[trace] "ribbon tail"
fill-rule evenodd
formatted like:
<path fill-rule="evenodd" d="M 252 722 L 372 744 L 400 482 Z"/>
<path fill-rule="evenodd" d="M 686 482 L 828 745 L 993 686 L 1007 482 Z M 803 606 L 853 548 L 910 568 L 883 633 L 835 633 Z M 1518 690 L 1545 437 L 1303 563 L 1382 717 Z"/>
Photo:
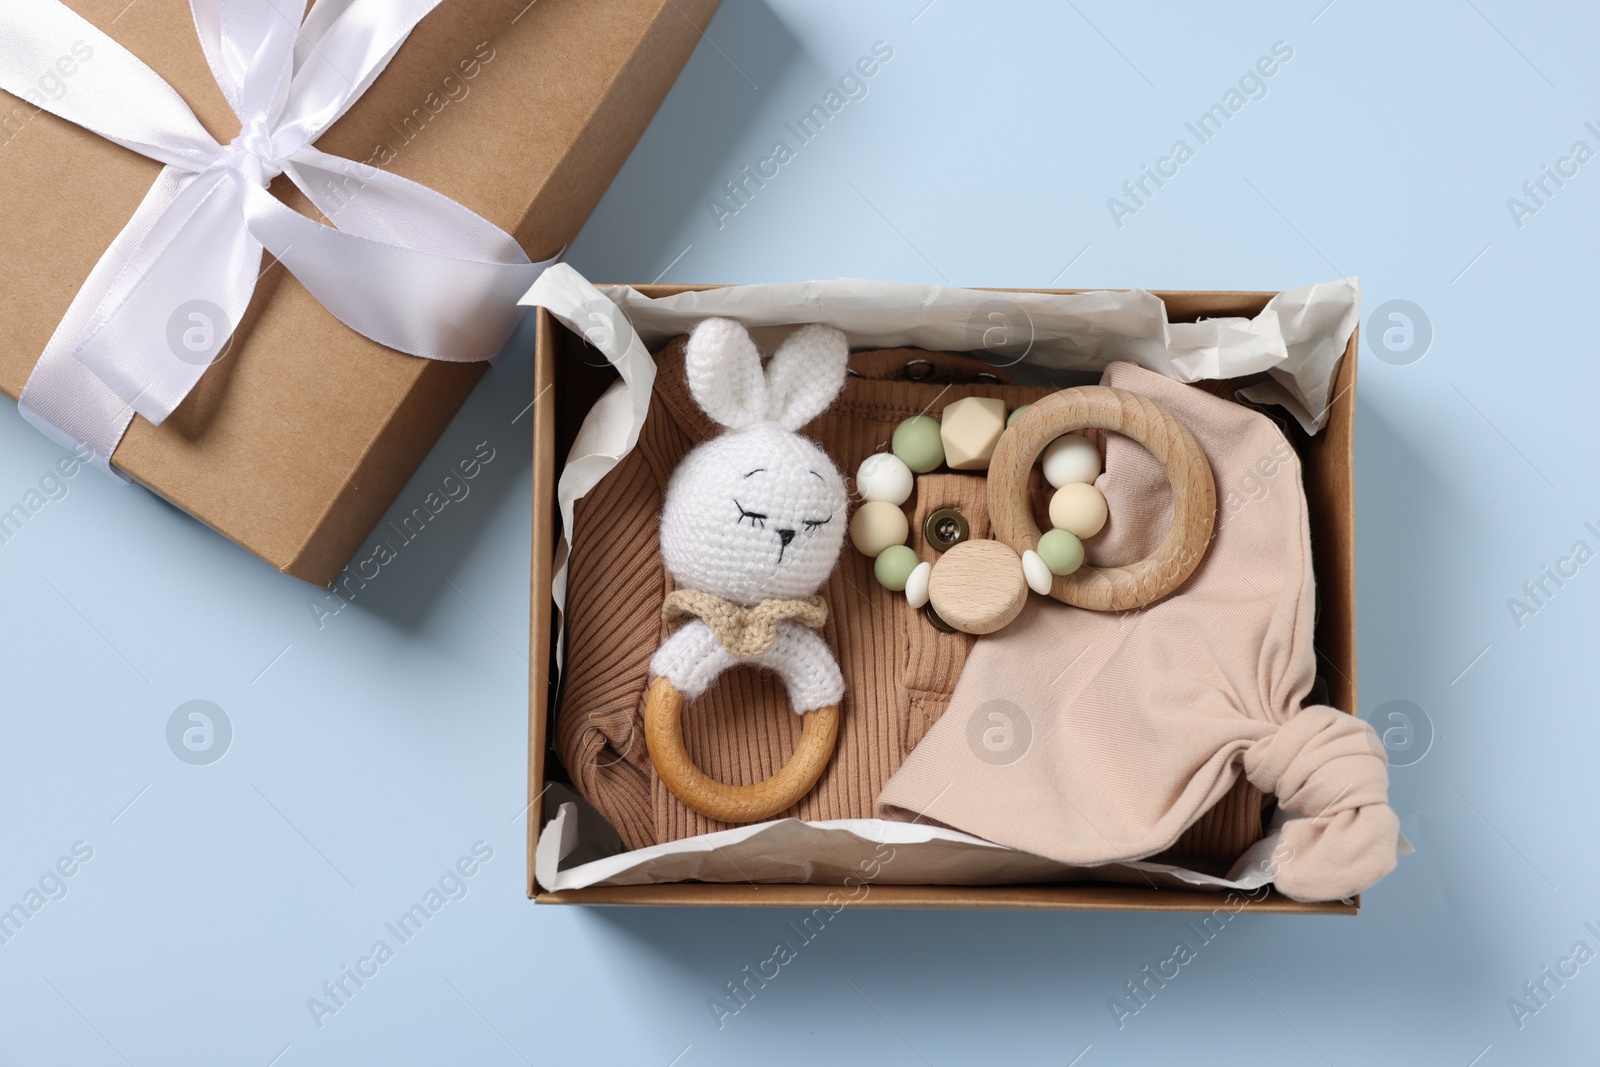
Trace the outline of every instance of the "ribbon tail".
<path fill-rule="evenodd" d="M 303 147 L 285 163 L 284 172 L 328 219 L 342 232 L 384 243 L 419 249 L 442 255 L 510 264 L 528 264 L 531 259 L 508 233 L 456 201 L 424 185 L 371 165 L 324 153 L 312 146 Z"/>
<path fill-rule="evenodd" d="M 221 357 L 254 292 L 262 248 L 244 227 L 244 189 L 254 189 L 235 172 L 219 168 L 188 180 L 152 223 L 143 241 L 124 260 L 125 269 L 103 295 L 72 345 L 75 357 L 138 414 L 159 425 L 181 404 L 209 365 Z"/>
<path fill-rule="evenodd" d="M 296 213 L 258 187 L 246 188 L 246 212 L 250 233 L 286 267 L 328 311 L 351 328 L 382 345 L 412 355 L 454 362 L 488 361 L 499 352 L 521 318 L 517 299 L 550 263 L 507 263 L 438 253 L 370 239 L 333 229 Z"/>
<path fill-rule="evenodd" d="M 133 406 L 73 356 L 79 340 L 113 291 L 126 285 L 127 267 L 155 226 L 192 180 L 192 175 L 168 167 L 162 170 L 131 218 L 93 268 L 45 347 L 18 400 L 21 415 L 53 440 L 67 448 L 86 446 L 97 466 L 110 472 L 110 458 L 134 414 Z"/>
<path fill-rule="evenodd" d="M 45 350 L 32 372 L 18 401 L 19 413 L 51 441 L 125 482 L 131 482 L 130 478 L 110 466 L 110 459 L 133 417 L 133 409 L 91 372 L 63 349 L 51 346 Z"/>

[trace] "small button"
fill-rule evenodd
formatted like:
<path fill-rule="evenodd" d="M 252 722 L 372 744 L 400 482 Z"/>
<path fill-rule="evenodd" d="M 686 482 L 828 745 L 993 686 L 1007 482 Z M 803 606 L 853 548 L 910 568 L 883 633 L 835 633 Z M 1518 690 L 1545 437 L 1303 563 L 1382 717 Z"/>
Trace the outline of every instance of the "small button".
<path fill-rule="evenodd" d="M 955 633 L 956 629 L 943 619 L 934 609 L 930 603 L 923 608 L 923 613 L 928 622 L 936 629 L 945 633 Z"/>
<path fill-rule="evenodd" d="M 969 527 L 966 519 L 957 509 L 943 508 L 932 512 L 925 521 L 924 532 L 925 538 L 930 547 L 939 552 L 943 552 L 969 539 Z"/>

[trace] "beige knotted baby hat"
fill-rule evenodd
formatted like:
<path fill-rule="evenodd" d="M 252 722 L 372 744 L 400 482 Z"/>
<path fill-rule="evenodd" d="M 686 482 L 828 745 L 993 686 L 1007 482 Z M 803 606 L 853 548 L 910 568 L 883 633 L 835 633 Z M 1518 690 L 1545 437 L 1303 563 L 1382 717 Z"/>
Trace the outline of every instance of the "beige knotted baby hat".
<path fill-rule="evenodd" d="M 1153 398 L 1189 427 L 1212 463 L 1220 504 L 1213 542 L 1189 580 L 1163 602 L 1122 614 L 1085 611 L 1036 595 L 1012 625 L 976 641 L 947 709 L 887 784 L 877 803 L 882 817 L 931 821 L 1071 865 L 1094 865 L 1147 857 L 1165 850 L 1243 776 L 1298 818 L 1287 821 L 1271 861 L 1276 887 L 1299 900 L 1347 899 L 1394 868 L 1399 840 L 1398 820 L 1387 804 L 1386 754 L 1370 725 L 1322 704 L 1302 706 L 1315 680 L 1314 591 L 1305 495 L 1298 458 L 1278 427 L 1258 412 L 1126 363 L 1107 368 L 1102 383 Z M 1087 543 L 1090 562 L 1103 567 L 1131 563 L 1151 553 L 1170 525 L 1173 498 L 1164 473 L 1152 456 L 1125 436 L 1107 435 L 1106 471 L 1097 482 L 1109 502 L 1111 518 L 1103 534 Z M 1267 487 L 1252 500 L 1231 491 L 1241 483 Z"/>

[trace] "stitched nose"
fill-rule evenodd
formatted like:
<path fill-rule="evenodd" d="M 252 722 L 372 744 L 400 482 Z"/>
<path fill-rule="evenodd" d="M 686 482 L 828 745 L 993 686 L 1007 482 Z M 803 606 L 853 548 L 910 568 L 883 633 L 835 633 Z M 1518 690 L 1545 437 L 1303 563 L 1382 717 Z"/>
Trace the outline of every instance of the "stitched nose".
<path fill-rule="evenodd" d="M 779 536 L 782 548 L 786 548 L 793 539 L 796 532 L 794 529 L 786 528 L 781 528 L 776 531 L 777 535 Z"/>

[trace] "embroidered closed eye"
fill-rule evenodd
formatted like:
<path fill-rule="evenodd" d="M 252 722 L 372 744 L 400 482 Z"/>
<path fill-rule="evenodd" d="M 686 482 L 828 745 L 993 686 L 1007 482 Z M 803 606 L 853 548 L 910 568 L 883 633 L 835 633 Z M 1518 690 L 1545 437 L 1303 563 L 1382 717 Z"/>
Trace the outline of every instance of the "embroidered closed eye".
<path fill-rule="evenodd" d="M 804 520 L 803 524 L 807 532 L 813 531 L 830 522 L 833 516 L 828 517 L 820 520 Z"/>
<path fill-rule="evenodd" d="M 740 514 L 737 523 L 749 519 L 752 526 L 764 529 L 768 518 L 768 514 L 748 510 L 735 499 L 733 500 Z"/>

